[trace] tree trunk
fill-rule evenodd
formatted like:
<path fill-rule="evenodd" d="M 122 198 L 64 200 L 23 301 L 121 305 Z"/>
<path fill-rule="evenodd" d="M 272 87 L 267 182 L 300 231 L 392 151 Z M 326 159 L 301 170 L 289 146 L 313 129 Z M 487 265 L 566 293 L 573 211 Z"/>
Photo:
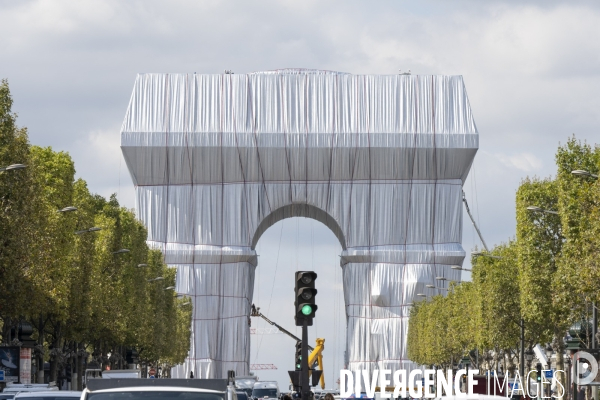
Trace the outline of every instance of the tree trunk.
<path fill-rule="evenodd" d="M 563 355 L 565 348 L 564 342 L 561 334 L 555 330 L 554 337 L 552 343 L 552 347 L 556 355 L 556 370 L 560 370 L 565 371 L 565 364 Z M 557 373 L 557 379 L 567 391 L 568 385 L 565 373 Z"/>
<path fill-rule="evenodd" d="M 59 359 L 58 355 L 50 358 L 50 375 L 49 382 L 56 382 L 58 378 Z M 56 351 L 61 351 L 61 325 L 58 321 L 54 327 L 52 348 Z"/>
<path fill-rule="evenodd" d="M 45 328 L 43 319 L 43 315 L 40 313 L 39 317 L 38 332 L 38 345 L 42 346 L 37 358 L 37 366 L 38 364 L 37 373 L 37 382 L 43 385 L 44 381 L 44 356 L 43 352 L 44 340 L 44 328 Z"/>

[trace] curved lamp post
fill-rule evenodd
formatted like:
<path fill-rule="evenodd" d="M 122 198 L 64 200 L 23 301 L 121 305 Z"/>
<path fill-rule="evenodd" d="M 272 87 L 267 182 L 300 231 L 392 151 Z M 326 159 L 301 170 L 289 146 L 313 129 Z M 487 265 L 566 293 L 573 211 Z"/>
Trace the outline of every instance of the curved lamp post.
<path fill-rule="evenodd" d="M 472 257 L 477 257 L 481 256 L 496 259 L 501 259 L 503 258 L 499 256 L 495 256 L 487 252 L 477 251 L 473 252 L 471 252 Z"/>
<path fill-rule="evenodd" d="M 121 254 L 128 253 L 131 251 L 128 249 L 122 248 L 124 249 L 120 249 L 112 253 L 113 254 Z"/>
<path fill-rule="evenodd" d="M 23 169 L 27 167 L 27 165 L 21 164 L 13 164 L 8 166 L 0 168 L 0 172 Z"/>
<path fill-rule="evenodd" d="M 98 227 L 94 227 L 90 228 L 76 231 L 75 230 L 74 234 L 79 235 L 84 234 L 82 233 L 94 232 L 102 230 L 102 228 Z"/>
<path fill-rule="evenodd" d="M 587 177 L 591 177 L 597 179 L 598 179 L 598 175 L 590 173 L 589 171 L 583 170 L 574 170 L 570 173 L 576 176 Z"/>
<path fill-rule="evenodd" d="M 456 270 L 467 271 L 471 272 L 473 270 L 466 268 L 462 267 L 458 265 L 453 265 L 452 264 L 451 269 Z"/>
<path fill-rule="evenodd" d="M 531 206 L 527 207 L 527 209 L 528 211 L 535 212 L 551 214 L 558 215 L 558 212 L 550 210 L 543 209 L 539 207 L 535 206 Z"/>

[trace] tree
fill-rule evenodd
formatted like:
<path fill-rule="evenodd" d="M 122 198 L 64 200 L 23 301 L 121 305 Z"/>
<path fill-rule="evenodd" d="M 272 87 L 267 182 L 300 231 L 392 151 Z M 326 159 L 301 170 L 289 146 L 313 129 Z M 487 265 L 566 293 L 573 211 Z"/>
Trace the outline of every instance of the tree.
<path fill-rule="evenodd" d="M 501 355 L 505 354 L 510 365 L 517 349 L 520 339 L 521 309 L 521 295 L 519 283 L 519 272 L 517 256 L 517 246 L 515 241 L 510 241 L 506 244 L 502 244 L 493 248 L 490 254 L 501 258 L 484 257 L 476 257 L 472 259 L 473 270 L 472 274 L 473 286 L 477 293 L 479 322 L 477 340 L 477 348 L 483 351 L 491 351 L 495 362 L 499 361 Z"/>
<path fill-rule="evenodd" d="M 558 271 L 554 284 L 554 289 L 557 294 L 557 298 L 562 304 L 574 306 L 579 312 L 583 311 L 586 302 L 600 302 L 600 266 L 598 260 L 600 256 L 600 196 L 600 183 L 597 179 L 573 176 L 570 171 L 577 170 L 586 170 L 597 176 L 600 170 L 600 149 L 578 141 L 573 137 L 563 146 L 558 149 L 556 160 L 558 168 L 557 179 L 559 190 L 559 198 L 560 220 L 565 238 L 558 264 Z"/>
<path fill-rule="evenodd" d="M 36 328 L 38 365 L 42 365 L 44 358 L 51 360 L 51 380 L 57 380 L 59 367 L 70 362 L 81 374 L 86 348 L 104 363 L 122 367 L 127 349 L 137 348 L 146 360 L 171 365 L 183 362 L 188 352 L 190 341 L 191 307 L 188 299 L 178 299 L 164 286 L 175 286 L 175 270 L 165 265 L 161 251 L 149 249 L 146 243 L 147 231 L 132 211 L 121 207 L 114 195 L 108 200 L 90 193 L 84 180 L 75 180 L 75 165 L 67 153 L 29 145 L 26 128 L 18 128 L 7 81 L 0 83 L 0 167 L 18 163 L 27 165 L 26 169 L 0 173 L 0 290 L 12 296 L 0 296 L 0 319 L 3 339 L 19 319 L 29 320 Z M 76 206 L 77 212 L 60 213 L 65 206 Z M 163 281 L 147 282 L 158 276 L 164 277 Z M 99 231 L 88 231 L 92 227 L 100 227 Z"/>
<path fill-rule="evenodd" d="M 30 169 L 0 172 L 0 292 L 5 293 L 11 293 L 11 296 L 0 296 L 0 315 L 5 323 L 3 327 L 3 337 L 7 337 L 12 321 L 24 313 L 27 302 L 27 295 L 30 291 L 29 282 L 24 279 L 24 275 L 31 264 L 29 253 L 29 244 L 32 236 L 31 229 L 34 225 L 29 216 L 34 205 L 36 194 L 31 185 L 32 174 Z M 14 164 L 29 164 L 29 143 L 26 129 L 17 127 L 16 122 L 16 115 L 12 111 L 12 99 L 7 81 L 3 79 L 0 83 L 0 167 L 4 167 Z"/>

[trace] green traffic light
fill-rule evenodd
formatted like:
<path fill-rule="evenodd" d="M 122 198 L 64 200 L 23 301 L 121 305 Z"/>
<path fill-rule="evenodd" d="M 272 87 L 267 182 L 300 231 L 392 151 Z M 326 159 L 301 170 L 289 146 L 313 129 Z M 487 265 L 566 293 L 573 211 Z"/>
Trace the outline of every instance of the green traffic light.
<path fill-rule="evenodd" d="M 310 315 L 312 312 L 312 307 L 309 305 L 304 305 L 301 310 L 302 314 L 306 315 Z"/>
<path fill-rule="evenodd" d="M 300 363 L 299 365 L 298 363 L 296 366 L 297 369 L 300 369 L 301 367 Z"/>

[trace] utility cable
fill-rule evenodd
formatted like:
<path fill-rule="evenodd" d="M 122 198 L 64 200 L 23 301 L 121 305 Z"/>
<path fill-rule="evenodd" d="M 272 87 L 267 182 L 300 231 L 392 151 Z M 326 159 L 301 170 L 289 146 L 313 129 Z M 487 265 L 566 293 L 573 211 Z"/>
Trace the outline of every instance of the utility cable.
<path fill-rule="evenodd" d="M 489 252 L 489 250 L 478 227 L 470 211 L 466 198 L 465 194 L 463 189 L 462 194 L 462 199 L 465 206 L 467 212 L 478 235 L 486 251 Z"/>

